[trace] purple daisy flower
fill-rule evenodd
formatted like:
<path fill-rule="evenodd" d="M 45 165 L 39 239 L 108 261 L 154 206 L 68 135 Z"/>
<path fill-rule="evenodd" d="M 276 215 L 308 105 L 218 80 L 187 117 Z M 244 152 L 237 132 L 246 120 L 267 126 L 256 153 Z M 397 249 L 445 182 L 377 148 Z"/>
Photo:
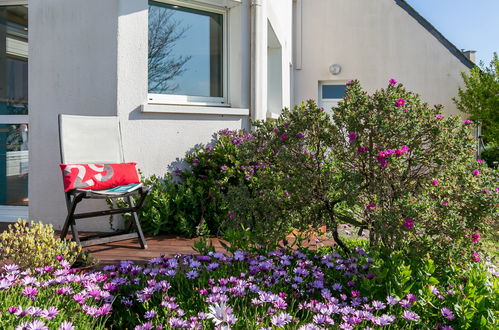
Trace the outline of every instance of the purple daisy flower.
<path fill-rule="evenodd" d="M 402 315 L 405 320 L 415 322 L 419 321 L 420 317 L 420 316 L 413 312 L 409 310 L 404 310 L 403 315 Z"/>
<path fill-rule="evenodd" d="M 440 310 L 443 317 L 450 321 L 454 320 L 455 316 L 453 312 L 449 308 L 445 307 L 442 307 L 441 310 Z"/>

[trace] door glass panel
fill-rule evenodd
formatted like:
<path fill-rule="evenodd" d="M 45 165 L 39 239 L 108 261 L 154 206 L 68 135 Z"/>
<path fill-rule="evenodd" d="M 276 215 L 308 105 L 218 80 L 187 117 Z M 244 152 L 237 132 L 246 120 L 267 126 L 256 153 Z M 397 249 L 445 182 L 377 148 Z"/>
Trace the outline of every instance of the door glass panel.
<path fill-rule="evenodd" d="M 27 116 L 28 112 L 28 13 L 27 6 L 0 6 L 0 205 L 26 206 L 28 202 L 28 134 Z M 18 122 L 8 119 L 10 115 L 24 115 L 25 122 Z"/>
<path fill-rule="evenodd" d="M 0 124 L 0 205 L 6 205 L 25 206 L 28 202 L 28 124 Z"/>

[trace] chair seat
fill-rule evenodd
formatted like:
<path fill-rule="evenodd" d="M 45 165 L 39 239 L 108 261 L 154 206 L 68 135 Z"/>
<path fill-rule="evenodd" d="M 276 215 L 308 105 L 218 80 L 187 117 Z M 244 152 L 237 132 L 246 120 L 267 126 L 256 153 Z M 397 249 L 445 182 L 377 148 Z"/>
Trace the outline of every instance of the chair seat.
<path fill-rule="evenodd" d="M 85 189 L 74 189 L 68 192 L 68 194 L 75 195 L 79 195 L 83 193 L 85 195 L 81 196 L 85 199 L 107 199 L 122 198 L 137 194 L 141 194 L 143 192 L 147 192 L 151 189 L 149 187 L 142 185 L 131 191 L 117 194 L 107 194 L 99 192 L 99 190 Z M 103 191 L 107 189 L 101 190 Z"/>

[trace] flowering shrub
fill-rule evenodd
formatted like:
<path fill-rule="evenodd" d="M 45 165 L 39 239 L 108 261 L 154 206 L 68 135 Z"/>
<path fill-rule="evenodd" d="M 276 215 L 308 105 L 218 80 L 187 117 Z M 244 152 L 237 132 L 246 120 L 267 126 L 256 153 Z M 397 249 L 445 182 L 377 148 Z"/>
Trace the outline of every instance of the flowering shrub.
<path fill-rule="evenodd" d="M 236 227 L 240 225 L 262 234 L 262 240 L 281 239 L 286 227 L 303 228 L 326 223 L 338 244 L 345 248 L 335 230 L 340 222 L 368 230 L 371 245 L 390 249 L 403 250 L 422 256 L 429 253 L 438 261 L 471 260 L 481 244 L 470 235 L 487 232 L 487 221 L 493 220 L 498 194 L 498 172 L 490 169 L 482 162 L 474 159 L 474 142 L 471 133 L 472 123 L 455 117 L 446 118 L 441 112 L 441 107 L 431 108 L 420 100 L 418 95 L 407 91 L 393 80 L 387 87 L 369 96 L 355 80 L 348 84 L 344 100 L 333 111 L 331 118 L 312 101 L 288 111 L 284 110 L 277 121 L 255 124 L 254 139 L 241 144 L 239 153 L 250 165 L 258 161 L 271 165 L 255 172 L 251 181 L 244 181 L 228 190 L 229 213 L 235 215 L 235 220 L 226 222 Z"/>
<path fill-rule="evenodd" d="M 152 188 L 150 193 L 146 198 L 144 206 L 139 212 L 142 228 L 145 233 L 156 235 L 161 233 L 178 234 L 189 237 L 208 234 L 215 235 L 220 233 L 221 222 L 227 217 L 227 208 L 223 196 L 226 192 L 228 187 L 241 178 L 248 177 L 253 173 L 254 169 L 250 167 L 241 167 L 241 164 L 246 164 L 239 155 L 239 146 L 247 140 L 253 139 L 250 134 L 226 129 L 219 131 L 212 143 L 205 146 L 198 145 L 184 156 L 184 168 L 178 167 L 163 177 L 153 176 L 143 179 L 144 183 Z M 123 207 L 127 204 L 124 200 L 118 203 Z"/>
<path fill-rule="evenodd" d="M 401 291 L 390 291 L 377 279 L 384 275 L 378 269 L 380 260 L 373 259 L 362 249 L 356 247 L 348 258 L 335 251 L 316 252 L 280 249 L 259 255 L 251 255 L 247 252 L 237 250 L 231 257 L 218 252 L 199 256 L 187 255 L 153 258 L 144 266 L 128 261 L 106 267 L 101 271 L 82 274 L 68 268 L 68 264 L 63 260 L 61 270 L 46 268 L 22 272 L 12 265 L 5 265 L 0 275 L 0 325 L 22 329 L 74 329 L 102 329 L 108 326 L 123 329 L 165 329 L 182 328 L 197 329 L 206 328 L 227 329 L 234 328 L 267 329 L 271 328 L 314 329 L 337 327 L 344 329 L 391 326 L 395 328 L 412 329 L 418 328 L 457 329 L 472 327 L 493 329 L 497 324 L 497 299 L 498 279 L 480 268 L 460 274 L 469 278 L 447 285 L 419 283 L 411 289 L 407 284 Z"/>
<path fill-rule="evenodd" d="M 69 263 L 73 264 L 81 252 L 81 248 L 76 242 L 72 242 L 68 240 L 61 240 L 56 237 L 52 225 L 45 225 L 40 222 L 38 223 L 32 222 L 29 224 L 24 220 L 19 220 L 13 225 L 9 225 L 7 230 L 0 234 L 0 260 L 9 259 L 23 268 L 48 266 L 55 267 L 59 264 L 56 258 L 58 256 L 65 258 Z"/>
<path fill-rule="evenodd" d="M 474 141 L 471 134 L 472 124 L 469 120 L 463 121 L 458 117 L 443 117 L 440 106 L 431 108 L 420 100 L 418 95 L 405 90 L 401 84 L 390 83 L 386 89 L 379 90 L 370 96 L 365 93 L 357 81 L 349 82 L 344 101 L 332 112 L 333 134 L 339 138 L 332 144 L 338 168 L 344 178 L 353 181 L 355 187 L 352 192 L 345 190 L 343 195 L 349 206 L 349 215 L 342 218 L 347 222 L 368 228 L 371 244 L 397 249 L 406 248 L 421 255 L 430 252 L 433 258 L 443 261 L 464 259 L 471 260 L 473 252 L 477 252 L 479 243 L 470 237 L 473 233 L 486 231 L 488 221 L 493 218 L 498 195 L 495 185 L 498 181 L 498 172 L 490 169 L 482 162 L 474 159 Z M 349 133 L 355 133 L 355 139 L 347 138 Z"/>

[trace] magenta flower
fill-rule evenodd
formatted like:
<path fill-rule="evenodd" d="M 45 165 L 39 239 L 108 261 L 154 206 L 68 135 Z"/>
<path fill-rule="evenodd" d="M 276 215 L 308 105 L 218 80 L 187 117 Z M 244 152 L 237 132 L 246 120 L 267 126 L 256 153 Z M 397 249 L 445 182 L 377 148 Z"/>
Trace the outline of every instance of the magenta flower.
<path fill-rule="evenodd" d="M 473 175 L 476 176 L 480 176 L 480 171 L 477 169 L 476 168 L 473 172 Z"/>
<path fill-rule="evenodd" d="M 35 295 L 36 296 L 38 292 L 37 288 L 29 286 L 23 290 L 23 295 L 31 299 L 35 299 Z"/>
<path fill-rule="evenodd" d="M 439 181 L 436 179 L 432 181 L 432 185 L 433 185 L 435 186 L 439 184 Z"/>
<path fill-rule="evenodd" d="M 437 114 L 436 113 L 435 118 L 439 119 L 443 119 L 445 116 L 442 114 Z"/>
<path fill-rule="evenodd" d="M 463 120 L 463 125 L 467 125 L 471 123 L 471 120 L 465 120 L 464 122 Z"/>
<path fill-rule="evenodd" d="M 405 108 L 404 107 L 403 112 L 408 112 L 408 110 L 409 109 Z"/>
<path fill-rule="evenodd" d="M 288 137 L 287 134 L 283 134 L 280 136 L 280 140 L 283 141 L 285 141 L 287 138 Z"/>
<path fill-rule="evenodd" d="M 409 230 L 414 228 L 414 220 L 409 218 L 407 219 L 403 222 L 403 227 L 404 225 L 405 229 Z"/>
<path fill-rule="evenodd" d="M 441 204 L 444 206 L 447 206 L 451 203 L 449 201 L 445 201 Z"/>
<path fill-rule="evenodd" d="M 304 138 L 304 134 L 301 133 L 297 133 L 296 136 L 298 138 Z"/>
<path fill-rule="evenodd" d="M 11 307 L 9 307 L 8 310 L 9 313 L 12 314 L 16 313 L 19 309 L 19 307 L 13 306 Z"/>
<path fill-rule="evenodd" d="M 348 136 L 349 140 L 349 142 L 352 142 L 356 140 L 358 136 L 355 132 L 350 132 Z"/>
<path fill-rule="evenodd" d="M 225 165 L 221 165 L 223 166 L 220 166 L 220 171 L 223 172 L 227 171 L 228 169 L 229 168 Z"/>
<path fill-rule="evenodd" d="M 396 101 L 395 105 L 398 107 L 402 107 L 405 106 L 406 102 L 406 100 L 402 98 L 401 98 L 397 100 Z"/>
<path fill-rule="evenodd" d="M 473 252 L 473 260 L 477 262 L 481 260 L 479 256 L 478 252 Z"/>
<path fill-rule="evenodd" d="M 482 163 L 484 161 L 481 159 L 477 159 L 478 164 L 479 163 Z"/>
<path fill-rule="evenodd" d="M 392 77 L 389 81 L 390 86 L 391 85 L 395 85 L 397 82 L 397 80 L 393 78 Z"/>
<path fill-rule="evenodd" d="M 357 153 L 361 153 L 369 150 L 369 147 L 367 147 L 359 146 L 357 151 L 359 152 Z"/>
<path fill-rule="evenodd" d="M 376 205 L 372 203 L 369 203 L 366 207 L 367 210 L 375 209 L 376 207 Z"/>
<path fill-rule="evenodd" d="M 475 233 L 469 236 L 471 237 L 473 242 L 475 243 L 479 242 L 481 235 L 477 233 Z"/>

